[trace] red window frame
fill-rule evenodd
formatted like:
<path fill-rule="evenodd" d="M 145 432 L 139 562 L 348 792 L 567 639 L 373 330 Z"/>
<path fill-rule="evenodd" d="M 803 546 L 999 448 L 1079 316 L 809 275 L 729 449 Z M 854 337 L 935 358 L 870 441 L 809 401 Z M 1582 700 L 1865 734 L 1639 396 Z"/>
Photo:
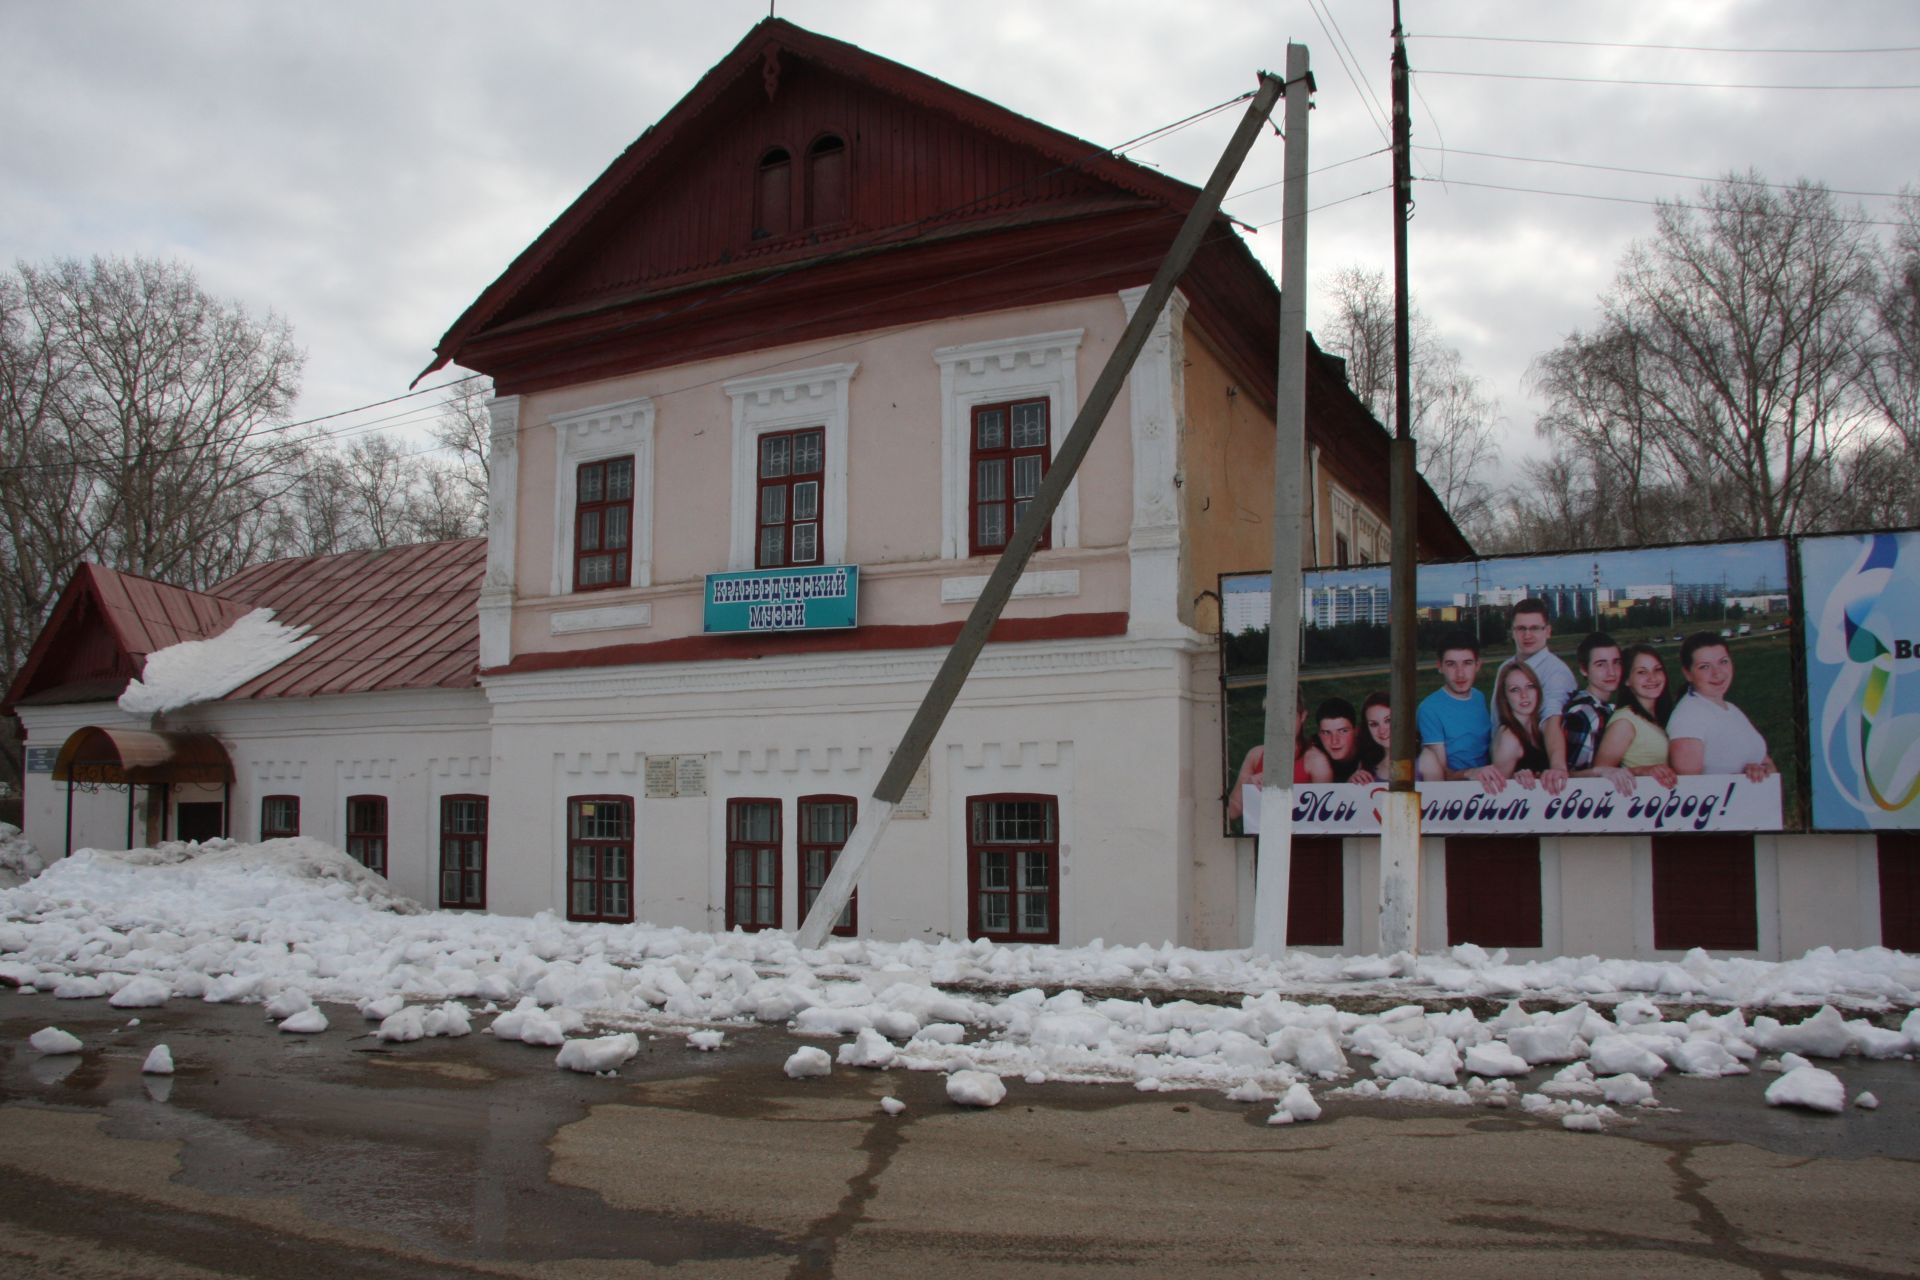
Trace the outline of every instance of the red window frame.
<path fill-rule="evenodd" d="M 388 861 L 387 798 L 379 795 L 355 795 L 346 799 L 346 851 L 364 866 L 384 877 L 387 873 Z"/>
<path fill-rule="evenodd" d="M 1000 793 L 967 798 L 968 895 L 968 937 L 1008 942 L 1055 943 L 1059 940 L 1060 895 L 1058 801 L 1052 794 Z M 1003 806 L 1030 806 L 1038 812 L 1017 813 L 1003 810 Z M 1044 907 L 1043 923 L 1030 913 L 1035 905 Z M 1039 833 L 1018 829 L 1040 819 Z M 1005 855 L 1005 862 L 995 867 L 994 855 Z M 1032 874 L 1039 870 L 1041 884 Z"/>
<path fill-rule="evenodd" d="M 630 795 L 586 795 L 567 798 L 567 918 L 571 921 L 615 923 L 630 923 L 634 918 L 634 801 Z"/>
<path fill-rule="evenodd" d="M 969 416 L 969 477 L 968 536 L 971 555 L 998 554 L 1010 540 L 1019 516 L 1039 487 L 1051 465 L 1050 402 L 1046 397 L 1017 399 L 973 406 Z M 1030 431 L 1033 424 L 1029 412 L 1038 409 L 1039 441 L 1034 444 Z M 1050 526 L 1042 531 L 1035 549 L 1050 548 Z M 1037 458 L 1037 472 L 1023 465 Z M 997 530 L 983 531 L 983 525 L 998 525 Z M 1028 421 L 1017 425 L 1017 416 L 1027 416 Z"/>
<path fill-rule="evenodd" d="M 455 794 L 442 796 L 440 806 L 440 907 L 450 909 L 485 909 L 488 823 L 488 796 L 474 794 Z"/>
<path fill-rule="evenodd" d="M 800 879 L 800 920 L 805 921 L 857 820 L 857 799 L 846 795 L 823 794 L 800 797 L 797 802 L 797 862 Z M 836 936 L 857 936 L 857 909 L 858 893 L 857 888 L 831 930 Z"/>
<path fill-rule="evenodd" d="M 756 440 L 755 563 L 757 568 L 821 564 L 825 490 L 825 426 L 762 433 Z"/>
<path fill-rule="evenodd" d="M 634 490 L 637 480 L 634 456 L 629 455 L 581 463 L 577 469 L 573 559 L 573 591 L 578 592 L 623 588 L 630 584 L 633 535 Z M 604 562 L 604 579 L 599 562 Z"/>
<path fill-rule="evenodd" d="M 760 797 L 729 798 L 727 805 L 726 882 L 725 928 L 751 932 L 782 927 L 782 805 L 779 799 Z"/>
<path fill-rule="evenodd" d="M 268 795 L 261 798 L 260 839 L 292 838 L 300 835 L 300 798 L 295 795 Z M 276 806 L 285 806 L 280 812 L 275 812 Z"/>

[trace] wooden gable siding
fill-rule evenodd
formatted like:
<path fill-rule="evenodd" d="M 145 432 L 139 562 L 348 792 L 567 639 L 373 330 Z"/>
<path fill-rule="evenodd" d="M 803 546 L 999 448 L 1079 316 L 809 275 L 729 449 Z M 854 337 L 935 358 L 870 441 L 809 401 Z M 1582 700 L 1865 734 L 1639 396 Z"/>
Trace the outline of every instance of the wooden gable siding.
<path fill-rule="evenodd" d="M 631 183 L 606 205 L 539 283 L 496 321 L 496 325 L 535 315 L 552 314 L 720 271 L 764 268 L 829 251 L 1061 201 L 1075 204 L 1111 198 L 1135 204 L 1140 200 L 981 129 L 801 60 L 788 58 L 769 101 L 760 75 L 746 76 L 729 88 L 721 106 L 649 168 L 645 181 Z M 809 149 L 827 134 L 844 140 L 849 174 L 849 217 L 837 223 L 808 225 L 805 209 L 810 190 Z M 791 231 L 756 238 L 755 190 L 761 158 L 776 147 L 790 154 Z"/>

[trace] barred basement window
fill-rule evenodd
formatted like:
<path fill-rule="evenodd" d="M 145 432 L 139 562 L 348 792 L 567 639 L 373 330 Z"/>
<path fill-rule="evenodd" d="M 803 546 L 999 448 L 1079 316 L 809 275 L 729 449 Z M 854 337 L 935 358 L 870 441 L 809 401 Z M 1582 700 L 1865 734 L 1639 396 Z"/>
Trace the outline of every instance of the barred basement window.
<path fill-rule="evenodd" d="M 346 851 L 364 866 L 383 876 L 387 874 L 387 802 L 384 796 L 353 796 L 346 801 Z"/>
<path fill-rule="evenodd" d="M 727 880 L 726 928 L 751 931 L 781 927 L 781 801 L 769 799 L 730 799 L 728 803 Z"/>
<path fill-rule="evenodd" d="M 480 795 L 451 795 L 442 798 L 440 832 L 440 905 L 444 908 L 484 909 L 486 905 L 486 866 L 488 798 Z"/>
<path fill-rule="evenodd" d="M 298 837 L 300 820 L 300 800 L 298 796 L 285 795 L 263 796 L 261 808 L 260 835 L 261 840 Z"/>
<path fill-rule="evenodd" d="M 970 550 L 974 555 L 996 553 L 1003 549 L 1036 493 L 1049 465 L 1048 401 L 1042 398 L 973 406 L 971 420 Z M 1045 529 L 1035 547 L 1039 550 L 1050 546 L 1051 529 Z"/>
<path fill-rule="evenodd" d="M 968 798 L 969 936 L 1007 941 L 1058 942 L 1059 933 L 1059 863 L 1057 805 L 1055 796 L 1011 794 Z"/>
<path fill-rule="evenodd" d="M 833 795 L 801 797 L 798 803 L 798 860 L 801 873 L 801 921 L 807 917 L 856 822 L 857 804 L 852 797 Z M 855 936 L 857 929 L 857 889 L 834 923 L 832 933 L 842 936 Z"/>
<path fill-rule="evenodd" d="M 624 923 L 633 921 L 633 800 L 624 796 L 583 796 L 568 799 L 568 920 Z"/>

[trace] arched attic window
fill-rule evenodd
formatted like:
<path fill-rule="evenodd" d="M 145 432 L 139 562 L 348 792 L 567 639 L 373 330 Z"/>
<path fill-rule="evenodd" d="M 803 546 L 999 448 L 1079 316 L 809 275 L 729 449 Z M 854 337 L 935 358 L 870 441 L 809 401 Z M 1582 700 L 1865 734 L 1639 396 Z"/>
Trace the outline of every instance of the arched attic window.
<path fill-rule="evenodd" d="M 846 221 L 849 214 L 848 150 L 844 138 L 831 132 L 816 139 L 807 151 L 807 198 L 806 225 L 810 228 L 829 226 Z"/>
<path fill-rule="evenodd" d="M 760 157 L 756 178 L 753 239 L 758 239 L 787 234 L 791 229 L 792 181 L 792 163 L 790 154 L 784 147 L 772 147 Z"/>

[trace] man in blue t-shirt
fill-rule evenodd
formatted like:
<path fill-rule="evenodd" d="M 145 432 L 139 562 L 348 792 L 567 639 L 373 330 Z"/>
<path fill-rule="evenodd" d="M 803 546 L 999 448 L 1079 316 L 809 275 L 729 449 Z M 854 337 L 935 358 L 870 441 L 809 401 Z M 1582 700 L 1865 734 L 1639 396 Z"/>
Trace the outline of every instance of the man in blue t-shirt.
<path fill-rule="evenodd" d="M 1434 781 L 1479 781 L 1491 792 L 1499 791 L 1507 779 L 1490 764 L 1489 748 L 1493 725 L 1485 695 L 1473 687 L 1481 666 L 1480 644 L 1468 631 L 1454 631 L 1441 637 L 1437 667 L 1444 684 L 1418 704 L 1417 724 L 1421 746 L 1418 769 L 1420 779 Z"/>

